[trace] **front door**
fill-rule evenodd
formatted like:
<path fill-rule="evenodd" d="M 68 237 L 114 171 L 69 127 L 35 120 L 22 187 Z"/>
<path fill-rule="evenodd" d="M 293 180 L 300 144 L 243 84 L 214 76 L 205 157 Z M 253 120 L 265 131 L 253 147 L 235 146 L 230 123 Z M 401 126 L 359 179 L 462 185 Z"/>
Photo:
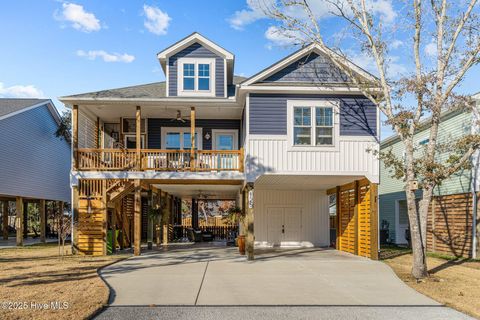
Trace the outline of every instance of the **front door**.
<path fill-rule="evenodd" d="M 284 211 L 284 241 L 289 242 L 301 241 L 302 224 L 301 222 L 302 218 L 301 208 L 285 208 Z"/>
<path fill-rule="evenodd" d="M 238 149 L 238 134 L 237 130 L 212 130 L 213 138 L 213 144 L 214 150 L 220 151 L 217 155 L 217 169 L 233 169 L 237 168 L 238 159 L 231 154 L 225 153 L 220 152 L 223 151 L 229 151 Z"/>
<path fill-rule="evenodd" d="M 302 240 L 302 209 L 297 207 L 290 207 L 286 208 L 280 207 L 269 207 L 267 210 L 267 217 L 268 221 L 267 226 L 267 238 L 268 242 L 274 245 L 290 244 L 290 245 L 298 243 Z"/>
<path fill-rule="evenodd" d="M 267 230 L 267 236 L 268 242 L 275 245 L 279 245 L 283 239 L 284 225 L 284 208 L 271 207 L 267 209 L 267 217 L 268 221 Z"/>

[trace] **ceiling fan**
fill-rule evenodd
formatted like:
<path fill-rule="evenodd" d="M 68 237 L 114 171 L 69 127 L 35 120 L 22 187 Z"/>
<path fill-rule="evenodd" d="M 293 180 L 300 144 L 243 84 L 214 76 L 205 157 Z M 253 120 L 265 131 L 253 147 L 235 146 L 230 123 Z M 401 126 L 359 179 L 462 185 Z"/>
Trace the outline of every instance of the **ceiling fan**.
<path fill-rule="evenodd" d="M 185 119 L 184 119 L 182 118 L 181 111 L 179 110 L 177 110 L 176 117 L 171 119 L 170 121 L 179 121 L 184 123 L 186 122 L 185 120 L 186 118 L 188 120 L 188 117 L 185 117 Z"/>

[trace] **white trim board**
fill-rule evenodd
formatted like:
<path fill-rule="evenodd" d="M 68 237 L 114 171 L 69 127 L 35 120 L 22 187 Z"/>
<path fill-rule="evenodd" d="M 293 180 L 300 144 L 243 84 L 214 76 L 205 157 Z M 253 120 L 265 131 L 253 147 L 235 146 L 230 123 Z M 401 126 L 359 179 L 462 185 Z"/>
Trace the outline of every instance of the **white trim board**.
<path fill-rule="evenodd" d="M 215 53 L 229 60 L 234 59 L 234 55 L 230 52 L 226 50 L 200 34 L 196 32 L 188 36 L 182 40 L 158 53 L 157 56 L 158 59 L 165 59 L 169 56 L 173 55 L 178 52 L 197 42 L 204 46 Z"/>

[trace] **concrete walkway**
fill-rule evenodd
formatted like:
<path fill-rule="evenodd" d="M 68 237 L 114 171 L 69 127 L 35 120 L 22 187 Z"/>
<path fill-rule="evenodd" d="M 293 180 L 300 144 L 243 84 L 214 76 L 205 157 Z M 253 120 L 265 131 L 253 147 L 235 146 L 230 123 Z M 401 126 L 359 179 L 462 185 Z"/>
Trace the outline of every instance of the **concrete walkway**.
<path fill-rule="evenodd" d="M 255 262 L 247 262 L 244 257 L 239 256 L 236 248 L 214 247 L 179 247 L 144 254 L 115 264 L 102 270 L 101 275 L 111 288 L 111 304 L 96 319 L 223 319 L 380 319 L 472 319 L 452 309 L 442 306 L 405 285 L 388 266 L 381 262 L 373 261 L 333 250 L 309 249 L 282 251 L 274 250 L 257 252 Z"/>

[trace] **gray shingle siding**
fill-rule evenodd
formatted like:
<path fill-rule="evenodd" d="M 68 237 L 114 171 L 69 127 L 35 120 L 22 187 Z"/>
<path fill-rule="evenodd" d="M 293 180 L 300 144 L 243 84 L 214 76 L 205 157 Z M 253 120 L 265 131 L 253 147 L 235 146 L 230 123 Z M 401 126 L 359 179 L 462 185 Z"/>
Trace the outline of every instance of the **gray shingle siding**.
<path fill-rule="evenodd" d="M 69 178 L 71 153 L 69 145 L 65 141 L 54 136 L 57 124 L 47 106 L 45 105 L 18 114 L 0 121 L 0 131 L 1 135 L 0 142 L 0 194 L 70 202 L 71 196 Z"/>
<path fill-rule="evenodd" d="M 326 56 L 312 52 L 292 63 L 276 73 L 265 79 L 261 82 L 296 82 L 319 83 L 340 83 L 349 82 L 348 76 L 335 66 L 333 64 Z"/>
<path fill-rule="evenodd" d="M 177 89 L 178 83 L 177 79 L 178 65 L 177 60 L 182 57 L 197 58 L 215 58 L 215 97 L 225 97 L 225 70 L 224 68 L 225 60 L 221 57 L 212 52 L 204 47 L 198 43 L 196 43 L 175 54 L 168 58 L 168 64 L 169 68 L 168 77 L 169 89 L 168 87 L 169 96 L 177 96 Z"/>
<path fill-rule="evenodd" d="M 347 136 L 376 136 L 377 131 L 376 110 L 376 106 L 368 99 L 362 96 L 353 97 L 349 96 L 294 94 L 250 94 L 249 103 L 249 134 L 264 134 L 287 135 L 287 100 L 322 100 L 324 99 L 340 101 L 340 135 Z"/>
<path fill-rule="evenodd" d="M 241 129 L 240 120 L 230 119 L 196 119 L 195 126 L 202 129 L 203 138 L 202 145 L 203 150 L 212 150 L 212 129 L 235 129 L 239 130 L 238 138 L 239 137 L 238 145 L 241 146 Z M 170 119 L 150 118 L 148 120 L 148 149 L 161 149 L 161 127 L 190 127 L 189 120 L 184 123 L 176 121 L 170 121 Z M 210 139 L 204 139 L 207 132 L 210 134 Z"/>

